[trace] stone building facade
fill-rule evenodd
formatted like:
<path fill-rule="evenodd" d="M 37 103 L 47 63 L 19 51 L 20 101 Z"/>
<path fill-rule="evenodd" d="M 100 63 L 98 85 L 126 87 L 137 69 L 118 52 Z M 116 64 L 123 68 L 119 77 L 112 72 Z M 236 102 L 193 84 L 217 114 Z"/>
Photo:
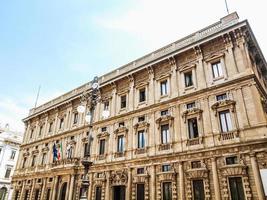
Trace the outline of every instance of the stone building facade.
<path fill-rule="evenodd" d="M 91 166 L 88 174 L 90 182 L 87 195 L 87 200 L 144 200 L 172 200 L 214 199 L 218 200 L 239 199 L 265 199 L 264 191 L 260 171 L 267 168 L 267 123 L 266 62 L 247 21 L 239 21 L 237 14 L 233 13 L 226 16 L 216 23 L 102 76 L 99 77 L 100 97 L 95 109 L 92 126 L 92 142 L 90 154 Z M 43 199 L 60 199 L 79 200 L 82 193 L 83 166 L 81 162 L 88 144 L 89 125 L 85 121 L 85 114 L 77 113 L 77 106 L 88 103 L 82 101 L 84 96 L 91 90 L 92 83 L 89 82 L 39 107 L 32 109 L 28 117 L 24 120 L 26 127 L 24 140 L 20 150 L 19 161 L 13 178 L 14 200 Z M 53 159 L 54 147 L 61 153 L 60 159 Z M 111 115 L 103 115 L 107 110 Z"/>

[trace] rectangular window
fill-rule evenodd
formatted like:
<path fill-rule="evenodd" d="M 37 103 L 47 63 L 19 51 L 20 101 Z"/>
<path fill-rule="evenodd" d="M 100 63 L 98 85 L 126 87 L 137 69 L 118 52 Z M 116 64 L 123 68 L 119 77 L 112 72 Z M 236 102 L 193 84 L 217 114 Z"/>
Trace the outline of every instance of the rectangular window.
<path fill-rule="evenodd" d="M 29 190 L 26 190 L 24 194 L 24 200 L 27 200 L 29 195 Z"/>
<path fill-rule="evenodd" d="M 139 117 L 138 118 L 138 122 L 142 122 L 145 121 L 145 117 L 143 116 Z"/>
<path fill-rule="evenodd" d="M 192 169 L 201 168 L 201 161 L 195 161 L 191 162 L 191 167 Z"/>
<path fill-rule="evenodd" d="M 243 187 L 242 178 L 240 177 L 229 177 L 229 184 L 231 195 L 231 199 L 236 200 L 245 200 L 244 190 Z"/>
<path fill-rule="evenodd" d="M 161 143 L 164 144 L 168 144 L 170 141 L 169 128 L 169 124 L 165 124 L 167 125 L 161 125 Z"/>
<path fill-rule="evenodd" d="M 47 155 L 48 154 L 44 153 L 42 155 L 41 165 L 47 164 L 46 163 L 46 161 Z"/>
<path fill-rule="evenodd" d="M 231 157 L 226 157 L 226 165 L 230 165 L 237 164 L 238 163 L 237 156 L 229 156 Z"/>
<path fill-rule="evenodd" d="M 167 80 L 162 81 L 160 82 L 160 86 L 161 96 L 167 95 L 168 93 L 168 89 Z"/>
<path fill-rule="evenodd" d="M 171 171 L 171 165 L 167 164 L 166 165 L 162 165 L 162 172 L 166 172 Z"/>
<path fill-rule="evenodd" d="M 232 130 L 233 130 L 231 118 L 229 110 L 225 110 L 227 111 L 223 111 L 219 112 L 220 125 L 221 127 L 221 132 L 228 132 Z"/>
<path fill-rule="evenodd" d="M 137 174 L 144 174 L 144 168 L 137 168 Z"/>
<path fill-rule="evenodd" d="M 124 137 L 125 136 L 121 135 L 119 136 L 118 137 L 117 151 L 119 152 L 123 152 L 124 150 Z"/>
<path fill-rule="evenodd" d="M 53 122 L 50 122 L 49 125 L 49 131 L 47 132 L 51 133 L 53 128 Z"/>
<path fill-rule="evenodd" d="M 145 184 L 139 183 L 138 183 L 136 187 L 137 187 L 137 199 L 135 200 L 145 200 Z"/>
<path fill-rule="evenodd" d="M 213 78 L 216 78 L 224 76 L 223 75 L 221 64 L 220 62 L 215 62 L 217 63 L 213 63 L 212 66 Z"/>
<path fill-rule="evenodd" d="M 190 103 L 186 104 L 186 108 L 188 109 L 195 108 L 195 102 Z"/>
<path fill-rule="evenodd" d="M 11 173 L 11 168 L 9 167 L 6 169 L 5 178 L 9 178 Z"/>
<path fill-rule="evenodd" d="M 163 182 L 162 184 L 163 194 L 162 192 L 163 196 L 163 200 L 172 200 L 172 186 L 171 184 L 173 183 L 169 182 Z"/>
<path fill-rule="evenodd" d="M 138 149 L 141 149 L 145 147 L 145 135 L 144 130 L 140 130 L 142 131 L 138 131 Z"/>
<path fill-rule="evenodd" d="M 38 200 L 39 198 L 39 189 L 36 189 L 35 191 L 35 195 L 34 200 Z"/>
<path fill-rule="evenodd" d="M 22 165 L 22 168 L 25 168 L 27 159 L 27 157 L 24 157 Z"/>
<path fill-rule="evenodd" d="M 104 104 L 104 111 L 109 111 L 109 101 L 105 101 Z"/>
<path fill-rule="evenodd" d="M 39 136 L 41 136 L 42 135 L 43 127 L 44 126 L 40 126 L 39 131 Z"/>
<path fill-rule="evenodd" d="M 197 122 L 197 118 L 190 118 L 192 119 L 188 119 L 188 127 L 189 135 L 189 139 L 197 138 L 199 137 L 198 128 Z"/>
<path fill-rule="evenodd" d="M 32 138 L 34 133 L 34 129 L 31 129 L 30 138 Z"/>
<path fill-rule="evenodd" d="M 46 200 L 50 200 L 51 189 L 47 189 Z"/>
<path fill-rule="evenodd" d="M 193 84 L 192 71 L 191 71 L 189 72 L 188 72 L 184 74 L 185 82 L 185 87 L 189 87 L 194 85 Z"/>
<path fill-rule="evenodd" d="M 217 101 L 221 101 L 227 99 L 227 94 L 225 93 L 223 94 L 217 95 L 216 98 Z"/>
<path fill-rule="evenodd" d="M 14 150 L 11 151 L 10 159 L 13 160 L 14 160 L 16 155 L 16 151 Z"/>
<path fill-rule="evenodd" d="M 100 155 L 104 155 L 105 151 L 105 139 L 101 139 L 100 142 L 99 153 Z"/>
<path fill-rule="evenodd" d="M 102 127 L 101 130 L 101 132 L 106 132 L 107 131 L 107 127 Z"/>
<path fill-rule="evenodd" d="M 35 166 L 36 159 L 36 155 L 33 155 L 32 160 L 32 164 L 31 165 L 32 167 Z"/>
<path fill-rule="evenodd" d="M 98 186 L 97 188 L 96 186 L 95 193 L 95 200 L 101 200 L 102 198 L 101 199 L 102 194 L 101 196 L 102 192 L 102 188 Z"/>
<path fill-rule="evenodd" d="M 61 118 L 60 120 L 59 129 L 63 129 L 64 123 L 64 118 Z"/>
<path fill-rule="evenodd" d="M 125 123 L 124 122 L 120 122 L 119 125 L 119 127 L 124 127 L 125 125 Z"/>
<path fill-rule="evenodd" d="M 78 122 L 78 114 L 79 113 L 75 112 L 73 118 L 73 124 L 77 124 Z"/>
<path fill-rule="evenodd" d="M 143 102 L 146 101 L 146 92 L 145 88 L 141 89 L 139 91 L 139 102 Z"/>
<path fill-rule="evenodd" d="M 88 148 L 88 143 L 84 143 L 84 157 L 86 157 L 88 153 L 87 154 Z"/>
<path fill-rule="evenodd" d="M 121 96 L 121 109 L 126 108 L 126 95 L 122 95 L 124 96 Z"/>
<path fill-rule="evenodd" d="M 196 200 L 204 200 L 205 198 L 204 187 L 203 180 L 193 180 L 192 183 L 193 181 L 192 187 L 193 185 L 193 199 Z"/>

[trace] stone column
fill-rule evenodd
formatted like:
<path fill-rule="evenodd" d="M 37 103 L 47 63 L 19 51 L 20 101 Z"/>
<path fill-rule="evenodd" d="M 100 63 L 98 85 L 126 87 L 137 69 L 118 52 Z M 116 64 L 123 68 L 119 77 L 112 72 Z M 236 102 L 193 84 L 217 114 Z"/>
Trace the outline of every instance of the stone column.
<path fill-rule="evenodd" d="M 54 181 L 52 195 L 52 200 L 56 200 L 57 188 L 58 180 L 58 176 L 56 176 Z"/>
<path fill-rule="evenodd" d="M 216 158 L 212 158 L 211 160 L 212 164 L 212 173 L 214 185 L 215 196 L 215 200 L 221 200 L 220 192 L 219 181 L 218 177 L 217 168 Z"/>
<path fill-rule="evenodd" d="M 32 199 L 35 188 L 35 179 L 33 179 L 33 183 L 31 189 L 30 195 L 29 199 L 31 200 Z"/>
<path fill-rule="evenodd" d="M 261 177 L 258 164 L 257 161 L 257 159 L 255 153 L 251 153 L 250 156 L 251 163 L 252 167 L 253 174 L 255 181 L 256 188 L 258 196 L 258 199 L 261 200 L 265 200 L 265 195 L 263 186 Z"/>
<path fill-rule="evenodd" d="M 43 182 L 44 180 L 41 192 L 40 200 L 43 200 L 46 187 L 47 181 L 48 178 L 44 178 Z"/>
<path fill-rule="evenodd" d="M 107 171 L 106 174 L 106 181 L 105 196 L 105 200 L 110 200 L 110 179 L 109 181 L 110 177 L 110 171 Z"/>
<path fill-rule="evenodd" d="M 179 188 L 180 186 L 179 194 L 180 200 L 184 200 L 185 198 L 185 194 L 184 181 L 184 177 L 183 164 L 181 161 L 178 165 L 179 175 Z"/>
<path fill-rule="evenodd" d="M 24 190 L 26 182 L 27 181 L 22 181 L 22 188 L 20 192 L 20 196 L 19 200 L 22 200 L 23 198 Z"/>
<path fill-rule="evenodd" d="M 156 167 L 157 166 L 153 165 L 151 167 L 151 174 L 150 189 L 151 193 L 150 195 L 150 199 L 156 200 Z"/>
<path fill-rule="evenodd" d="M 73 193 L 74 185 L 75 175 L 71 175 L 70 182 L 69 192 L 69 196 L 68 199 L 71 200 L 73 199 Z"/>
<path fill-rule="evenodd" d="M 128 170 L 128 179 L 127 186 L 126 195 L 126 199 L 129 200 L 131 199 L 131 194 L 132 180 L 132 170 L 130 167 Z"/>

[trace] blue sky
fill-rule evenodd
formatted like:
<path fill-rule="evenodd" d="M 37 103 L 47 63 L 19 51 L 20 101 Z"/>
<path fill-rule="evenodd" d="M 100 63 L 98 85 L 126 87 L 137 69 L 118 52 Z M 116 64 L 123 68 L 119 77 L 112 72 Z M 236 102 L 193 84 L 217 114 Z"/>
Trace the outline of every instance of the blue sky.
<path fill-rule="evenodd" d="M 34 106 L 38 86 L 41 85 L 39 104 L 43 103 L 72 89 L 91 80 L 96 75 L 101 75 L 182 37 L 217 21 L 226 14 L 223 0 L 204 0 L 200 1 L 190 0 L 185 1 L 175 0 L 110 0 L 106 1 L 92 0 L 11 0 L 1 0 L 0 5 L 0 70 L 1 74 L 0 85 L 0 124 L 10 123 L 11 128 L 23 131 L 22 118 L 26 117 L 29 109 Z M 266 35 L 267 31 L 262 25 L 267 17 L 264 1 L 257 0 L 245 2 L 241 0 L 232 1 L 228 0 L 230 11 L 237 11 L 242 19 L 248 18 L 265 55 L 267 48 Z"/>

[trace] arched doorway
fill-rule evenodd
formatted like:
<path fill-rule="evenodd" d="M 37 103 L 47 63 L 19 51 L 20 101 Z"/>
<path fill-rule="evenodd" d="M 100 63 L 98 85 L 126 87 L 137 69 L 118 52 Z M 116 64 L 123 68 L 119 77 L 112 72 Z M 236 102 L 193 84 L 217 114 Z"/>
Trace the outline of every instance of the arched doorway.
<path fill-rule="evenodd" d="M 0 190 L 0 200 L 5 200 L 5 198 L 7 194 L 7 188 L 6 187 L 2 187 Z"/>
<path fill-rule="evenodd" d="M 65 200 L 66 198 L 67 184 L 66 182 L 62 184 L 60 192 L 59 200 Z"/>

